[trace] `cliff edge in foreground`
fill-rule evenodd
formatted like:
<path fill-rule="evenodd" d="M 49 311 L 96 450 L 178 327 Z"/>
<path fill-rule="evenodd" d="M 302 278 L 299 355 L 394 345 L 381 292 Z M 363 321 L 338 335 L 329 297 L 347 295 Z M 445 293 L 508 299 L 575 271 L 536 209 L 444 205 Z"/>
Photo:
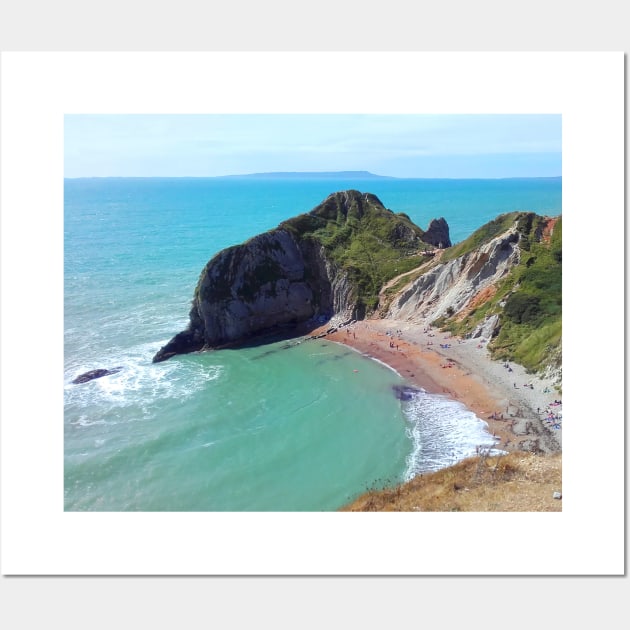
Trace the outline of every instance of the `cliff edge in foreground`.
<path fill-rule="evenodd" d="M 448 227 L 444 218 L 434 222 L 426 233 L 403 214 L 396 214 L 385 208 L 376 195 L 349 190 L 332 194 L 313 210 L 284 222 L 271 231 L 258 235 L 242 244 L 222 250 L 208 262 L 202 271 L 195 290 L 187 328 L 173 337 L 153 358 L 154 362 L 163 361 L 175 355 L 237 343 L 267 331 L 311 321 L 314 325 L 337 315 L 342 320 L 361 319 L 378 307 L 380 290 L 385 282 L 420 265 L 428 259 L 435 246 L 450 246 Z"/>

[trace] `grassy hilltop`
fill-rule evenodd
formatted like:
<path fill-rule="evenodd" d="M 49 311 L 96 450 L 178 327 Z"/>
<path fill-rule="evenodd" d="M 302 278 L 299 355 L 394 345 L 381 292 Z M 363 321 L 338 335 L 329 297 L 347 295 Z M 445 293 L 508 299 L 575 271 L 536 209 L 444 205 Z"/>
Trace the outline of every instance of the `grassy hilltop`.
<path fill-rule="evenodd" d="M 400 274 L 414 269 L 430 258 L 427 252 L 435 248 L 422 240 L 426 233 L 413 223 L 405 213 L 396 214 L 384 207 L 377 197 L 368 193 L 363 195 L 355 191 L 348 191 L 330 196 L 319 206 L 309 213 L 300 215 L 280 224 L 279 229 L 289 230 L 303 239 L 312 240 L 323 246 L 327 254 L 347 274 L 355 290 L 359 309 L 369 314 L 378 307 L 380 290 L 386 282 Z"/>

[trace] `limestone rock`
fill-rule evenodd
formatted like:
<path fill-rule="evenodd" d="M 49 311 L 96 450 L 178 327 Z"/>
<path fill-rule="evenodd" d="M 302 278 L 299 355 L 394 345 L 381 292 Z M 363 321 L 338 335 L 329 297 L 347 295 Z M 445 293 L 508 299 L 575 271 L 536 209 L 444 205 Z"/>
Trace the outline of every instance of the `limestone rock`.
<path fill-rule="evenodd" d="M 430 223 L 428 229 L 422 237 L 423 241 L 440 249 L 451 247 L 451 244 L 448 224 L 444 218 L 440 218 L 438 219 L 433 219 Z"/>
<path fill-rule="evenodd" d="M 476 327 L 471 336 L 473 338 L 482 338 L 488 340 L 492 339 L 498 332 L 500 324 L 500 319 L 498 314 L 494 314 L 485 319 Z"/>
<path fill-rule="evenodd" d="M 518 263 L 520 252 L 518 245 L 518 233 L 514 230 L 510 230 L 491 240 L 479 248 L 453 260 L 437 265 L 419 278 L 393 302 L 388 313 L 389 318 L 410 320 L 419 319 L 434 320 L 446 314 L 457 314 L 469 305 L 472 299 L 484 288 L 495 283 Z"/>

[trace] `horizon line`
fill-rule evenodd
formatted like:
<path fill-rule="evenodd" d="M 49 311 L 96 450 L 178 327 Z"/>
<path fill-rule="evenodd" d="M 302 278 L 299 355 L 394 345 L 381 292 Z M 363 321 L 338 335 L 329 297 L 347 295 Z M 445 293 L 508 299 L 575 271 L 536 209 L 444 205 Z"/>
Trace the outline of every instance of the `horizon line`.
<path fill-rule="evenodd" d="M 533 175 L 494 177 L 458 177 L 454 176 L 432 177 L 411 177 L 382 175 L 363 170 L 358 171 L 277 171 L 219 175 L 98 175 L 64 176 L 64 180 L 85 179 L 209 179 L 232 178 L 247 178 L 273 176 L 304 176 L 347 175 L 351 178 L 353 174 L 361 174 L 375 179 L 428 180 L 503 180 L 526 179 L 562 179 L 562 175 Z"/>

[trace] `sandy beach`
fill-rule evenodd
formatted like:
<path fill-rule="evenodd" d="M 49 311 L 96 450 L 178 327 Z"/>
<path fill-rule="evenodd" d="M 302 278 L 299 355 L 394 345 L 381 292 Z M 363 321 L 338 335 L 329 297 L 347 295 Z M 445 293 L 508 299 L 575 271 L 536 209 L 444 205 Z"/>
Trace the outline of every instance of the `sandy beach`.
<path fill-rule="evenodd" d="M 526 373 L 523 367 L 513 363 L 506 364 L 490 359 L 485 339 L 461 339 L 439 331 L 429 325 L 385 319 L 369 319 L 352 323 L 327 333 L 331 328 L 330 324 L 312 332 L 311 336 L 324 335 L 326 339 L 347 345 L 364 354 L 385 363 L 394 369 L 407 381 L 432 393 L 443 394 L 464 404 L 481 419 L 488 423 L 488 431 L 498 438 L 497 446 L 507 451 L 523 450 L 536 452 L 553 453 L 561 451 L 562 431 L 562 406 L 556 402 L 562 399 L 551 382 Z"/>

